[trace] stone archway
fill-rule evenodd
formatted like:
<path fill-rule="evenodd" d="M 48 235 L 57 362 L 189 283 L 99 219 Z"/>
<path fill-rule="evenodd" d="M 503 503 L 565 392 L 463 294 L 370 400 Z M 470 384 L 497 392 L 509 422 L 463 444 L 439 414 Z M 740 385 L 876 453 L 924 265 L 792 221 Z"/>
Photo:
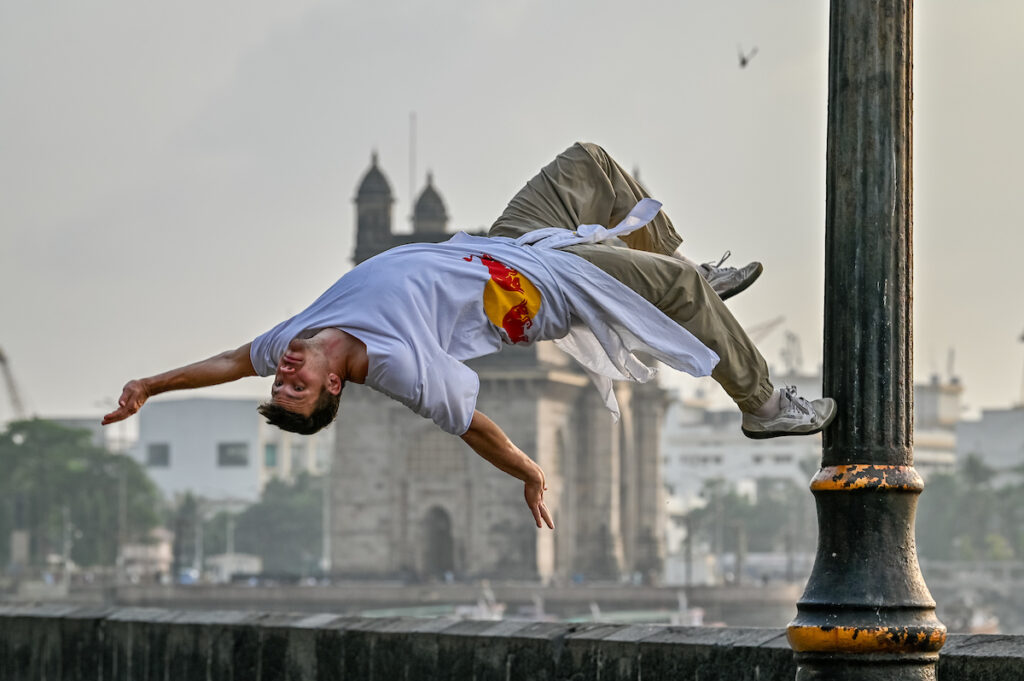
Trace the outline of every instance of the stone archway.
<path fill-rule="evenodd" d="M 434 506 L 425 515 L 421 525 L 423 541 L 422 560 L 422 576 L 427 577 L 445 578 L 446 573 L 455 572 L 454 547 L 451 517 L 447 511 L 439 506 Z"/>

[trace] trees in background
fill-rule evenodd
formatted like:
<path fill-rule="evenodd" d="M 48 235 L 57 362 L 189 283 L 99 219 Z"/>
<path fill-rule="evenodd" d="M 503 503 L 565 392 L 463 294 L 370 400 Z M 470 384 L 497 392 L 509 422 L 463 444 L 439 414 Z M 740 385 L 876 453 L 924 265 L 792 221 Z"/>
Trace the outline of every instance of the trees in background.
<path fill-rule="evenodd" d="M 238 516 L 235 528 L 235 544 L 238 551 L 258 555 L 262 558 L 265 573 L 309 574 L 316 571 L 321 556 L 322 536 L 323 484 L 325 479 L 302 473 L 291 483 L 275 479 L 267 482 L 259 502 L 249 507 Z"/>
<path fill-rule="evenodd" d="M 813 499 L 808 491 L 789 478 L 764 478 L 756 480 L 756 490 L 750 490 L 751 494 L 742 493 L 733 485 L 722 479 L 705 479 L 701 495 L 705 502 L 704 506 L 691 510 L 687 516 L 688 542 L 703 542 L 719 560 L 719 569 L 723 570 L 726 581 L 739 583 L 751 574 L 746 567 L 747 553 L 772 553 L 786 557 L 783 571 L 777 575 L 789 580 L 796 579 L 798 555 L 814 552 L 816 540 L 816 517 Z M 762 564 L 760 579 L 771 579 L 771 569 L 765 571 Z M 692 551 L 692 543 L 687 552 Z"/>
<path fill-rule="evenodd" d="M 174 553 L 175 573 L 195 565 L 197 544 L 201 542 L 202 555 L 206 557 L 226 553 L 232 543 L 234 552 L 255 555 L 262 559 L 264 572 L 270 574 L 300 576 L 317 573 L 322 551 L 323 486 L 325 479 L 302 472 L 291 483 L 273 478 L 265 485 L 260 500 L 237 514 L 222 510 L 213 512 L 201 500 L 190 494 L 183 495 L 178 501 L 176 508 L 169 516 L 168 523 L 175 535 Z"/>
<path fill-rule="evenodd" d="M 971 453 L 964 458 L 956 473 L 932 474 L 920 499 L 916 520 L 916 538 L 919 555 L 924 559 L 943 560 L 1024 560 L 1024 465 L 1009 478 L 987 465 L 982 457 Z M 785 552 L 814 552 L 816 544 L 816 513 L 812 495 L 805 487 L 788 480 L 761 480 L 755 495 L 746 496 L 721 479 L 706 480 L 702 494 L 706 505 L 690 512 L 689 519 L 698 538 L 706 543 L 713 554 L 768 551 Z M 816 468 L 816 462 L 811 462 L 809 471 Z"/>
<path fill-rule="evenodd" d="M 205 556 L 227 552 L 231 533 L 235 552 L 261 556 L 266 573 L 301 575 L 315 574 L 322 553 L 323 479 L 302 473 L 292 482 L 270 480 L 259 501 L 237 514 L 204 512 L 202 500 L 185 494 L 168 514 L 157 489 L 136 461 L 92 444 L 89 431 L 68 428 L 50 421 L 35 419 L 13 422 L 0 435 L 0 569 L 11 561 L 9 537 L 14 529 L 28 531 L 30 563 L 39 567 L 62 553 L 69 538 L 71 559 L 80 566 L 113 565 L 117 556 L 122 502 L 124 506 L 125 541 L 144 541 L 154 527 L 164 522 L 175 535 L 174 555 L 176 568 L 193 566 L 198 540 Z M 1019 474 L 1009 483 L 977 455 L 967 455 L 956 474 L 932 474 L 918 505 L 917 544 L 921 558 L 944 560 L 1024 560 L 1024 482 Z M 789 553 L 813 551 L 816 543 L 814 499 L 805 487 L 784 479 L 760 481 L 754 497 L 744 496 L 720 480 L 708 480 L 704 490 L 705 506 L 690 512 L 693 530 L 717 553 L 776 551 Z"/>
<path fill-rule="evenodd" d="M 957 473 L 931 476 L 921 497 L 917 515 L 917 544 L 920 557 L 941 560 L 1024 560 L 1024 482 L 1019 481 L 996 485 L 1000 478 L 998 472 L 986 464 L 983 458 L 970 453 L 961 463 Z"/>
<path fill-rule="evenodd" d="M 89 431 L 69 428 L 42 418 L 11 422 L 0 438 L 0 568 L 11 562 L 9 536 L 13 530 L 27 530 L 29 537 L 29 565 L 44 565 L 50 556 L 63 554 L 66 541 L 70 541 L 70 557 L 76 564 L 84 566 L 113 565 L 117 557 L 122 502 L 124 505 L 124 536 L 127 541 L 142 541 L 160 522 L 161 496 L 143 469 L 129 457 L 112 453 L 93 444 Z"/>

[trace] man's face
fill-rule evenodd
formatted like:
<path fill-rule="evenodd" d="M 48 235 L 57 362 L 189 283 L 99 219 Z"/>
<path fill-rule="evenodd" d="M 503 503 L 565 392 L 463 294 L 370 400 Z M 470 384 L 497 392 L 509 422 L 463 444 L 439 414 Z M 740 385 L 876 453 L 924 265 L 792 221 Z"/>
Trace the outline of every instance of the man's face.
<path fill-rule="evenodd" d="M 272 402 L 290 411 L 309 416 L 318 400 L 322 390 L 327 381 L 329 370 L 327 362 L 321 350 L 314 345 L 295 338 L 291 343 L 279 362 L 272 390 Z"/>

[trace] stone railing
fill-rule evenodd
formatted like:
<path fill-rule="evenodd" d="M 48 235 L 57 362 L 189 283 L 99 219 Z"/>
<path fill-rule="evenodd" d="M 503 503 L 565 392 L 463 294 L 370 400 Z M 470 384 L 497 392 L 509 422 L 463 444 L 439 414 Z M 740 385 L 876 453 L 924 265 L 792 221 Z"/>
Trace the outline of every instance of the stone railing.
<path fill-rule="evenodd" d="M 292 681 L 357 679 L 363 681 L 505 680 L 532 681 L 678 679 L 709 681 L 792 681 L 796 668 L 783 631 L 779 629 L 695 628 L 652 625 L 571 624 L 521 621 L 465 621 L 448 618 L 360 618 L 325 614 L 301 615 L 222 611 L 184 611 L 144 608 L 49 606 L 0 608 L 0 681 L 58 679 L 121 681 L 230 679 Z M 1024 678 L 1024 636 L 950 635 L 939 664 L 939 681 L 1018 681 Z"/>

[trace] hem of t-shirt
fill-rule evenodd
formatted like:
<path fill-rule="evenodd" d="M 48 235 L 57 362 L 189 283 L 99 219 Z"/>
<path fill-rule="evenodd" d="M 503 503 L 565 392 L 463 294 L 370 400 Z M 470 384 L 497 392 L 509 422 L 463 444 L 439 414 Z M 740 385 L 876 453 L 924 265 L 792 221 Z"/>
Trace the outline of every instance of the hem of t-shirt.
<path fill-rule="evenodd" d="M 467 423 L 465 428 L 460 432 L 453 432 L 452 434 L 461 437 L 468 432 L 472 424 L 472 419 L 476 412 L 476 406 L 479 400 L 479 396 L 481 387 L 481 383 L 479 375 L 474 370 L 475 387 L 473 393 L 473 410 L 469 415 L 469 423 Z"/>

